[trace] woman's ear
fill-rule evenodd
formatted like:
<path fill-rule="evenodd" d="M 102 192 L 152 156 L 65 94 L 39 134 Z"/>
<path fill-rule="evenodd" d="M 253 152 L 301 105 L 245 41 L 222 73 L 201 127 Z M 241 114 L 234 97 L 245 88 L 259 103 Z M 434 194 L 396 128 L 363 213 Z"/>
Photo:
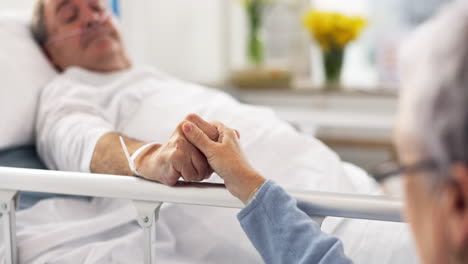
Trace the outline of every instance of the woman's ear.
<path fill-rule="evenodd" d="M 463 250 L 468 244 L 468 165 L 459 162 L 454 164 L 452 167 L 452 175 L 453 183 L 449 185 L 444 193 L 444 201 L 443 205 L 446 213 L 446 222 L 449 233 L 449 238 L 456 250 Z"/>

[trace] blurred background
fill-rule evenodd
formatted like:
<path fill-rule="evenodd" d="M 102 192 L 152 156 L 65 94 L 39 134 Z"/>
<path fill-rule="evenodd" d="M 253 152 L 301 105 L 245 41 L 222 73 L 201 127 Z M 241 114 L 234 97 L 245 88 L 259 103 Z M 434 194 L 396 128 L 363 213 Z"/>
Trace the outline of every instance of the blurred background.
<path fill-rule="evenodd" d="M 246 103 L 270 106 L 281 117 L 303 132 L 316 136 L 338 152 L 342 158 L 370 170 L 380 162 L 395 158 L 391 143 L 392 131 L 395 119 L 399 82 L 397 58 L 399 49 L 406 36 L 419 25 L 433 16 L 451 0 L 236 0 L 109 0 L 109 4 L 119 18 L 129 52 L 136 64 L 149 64 L 178 78 L 224 90 Z M 35 0 L 0 0 L 0 10 L 19 10 L 30 14 Z"/>

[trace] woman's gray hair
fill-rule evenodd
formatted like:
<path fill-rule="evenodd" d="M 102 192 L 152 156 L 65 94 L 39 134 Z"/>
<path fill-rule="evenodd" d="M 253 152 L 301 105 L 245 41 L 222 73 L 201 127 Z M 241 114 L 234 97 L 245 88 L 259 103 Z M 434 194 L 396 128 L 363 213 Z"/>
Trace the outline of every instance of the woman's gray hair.
<path fill-rule="evenodd" d="M 457 161 L 468 164 L 468 4 L 465 0 L 449 6 L 435 18 L 415 32 L 403 48 L 401 54 L 402 97 L 400 103 L 399 122 L 398 126 L 400 131 L 406 139 L 405 144 L 411 144 L 411 148 L 418 152 L 421 159 L 434 161 L 441 167 L 441 171 L 433 174 L 432 182 L 436 183 L 447 180 L 450 176 L 450 165 Z"/>

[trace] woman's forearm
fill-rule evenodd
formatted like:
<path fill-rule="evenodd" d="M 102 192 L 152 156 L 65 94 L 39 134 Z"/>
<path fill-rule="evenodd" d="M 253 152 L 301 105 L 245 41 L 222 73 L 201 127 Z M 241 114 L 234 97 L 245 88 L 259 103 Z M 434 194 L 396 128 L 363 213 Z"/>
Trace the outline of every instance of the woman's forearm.
<path fill-rule="evenodd" d="M 250 199 L 263 183 L 267 180 L 254 170 L 249 168 L 249 169 L 239 171 L 239 176 L 225 181 L 225 184 L 228 190 L 235 196 L 245 204 L 247 204 Z"/>
<path fill-rule="evenodd" d="M 258 192 L 256 198 L 242 210 L 238 216 L 241 225 L 248 236 L 263 258 L 266 263 L 351 263 L 351 261 L 345 256 L 341 242 L 336 238 L 322 232 L 318 224 L 314 222 L 303 212 L 297 206 L 297 202 L 282 189 L 271 181 L 267 181 Z"/>

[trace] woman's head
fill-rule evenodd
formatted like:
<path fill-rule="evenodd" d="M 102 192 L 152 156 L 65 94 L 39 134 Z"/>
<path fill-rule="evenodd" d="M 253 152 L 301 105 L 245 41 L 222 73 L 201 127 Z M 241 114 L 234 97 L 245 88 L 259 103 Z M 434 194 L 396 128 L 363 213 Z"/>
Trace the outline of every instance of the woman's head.
<path fill-rule="evenodd" d="M 421 28 L 407 44 L 402 53 L 402 92 L 396 136 L 396 143 L 401 162 L 409 167 L 422 162 L 433 162 L 436 168 L 405 175 L 406 205 L 406 214 L 413 230 L 424 263 L 454 263 L 463 262 L 468 256 L 468 4 L 459 3 L 448 8 L 439 16 Z"/>

